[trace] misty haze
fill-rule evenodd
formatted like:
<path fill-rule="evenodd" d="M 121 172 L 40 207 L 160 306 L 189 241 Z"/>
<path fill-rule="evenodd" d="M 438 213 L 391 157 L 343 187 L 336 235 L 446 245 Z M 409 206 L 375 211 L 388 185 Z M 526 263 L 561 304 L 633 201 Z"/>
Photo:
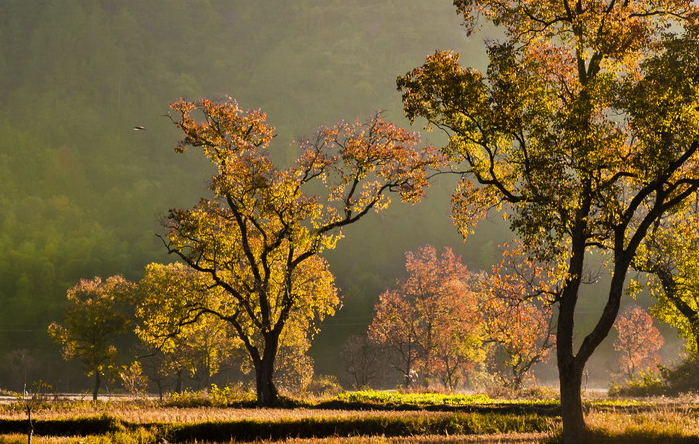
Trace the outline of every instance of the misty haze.
<path fill-rule="evenodd" d="M 128 440 L 143 426 L 144 442 L 217 442 L 316 438 L 319 443 L 329 436 L 414 436 L 414 442 L 458 442 L 417 436 L 510 434 L 523 442 L 584 442 L 586 432 L 599 439 L 657 436 L 657 443 L 696 439 L 699 341 L 697 167 L 699 140 L 699 9 L 693 1 L 583 1 L 573 8 L 565 0 L 295 1 L 153 0 L 0 0 L 0 395 L 0 442 L 31 442 L 32 434 Z M 89 415 L 113 414 L 125 437 L 96 420 L 93 434 L 69 422 L 84 407 Z M 645 414 L 656 429 L 635 431 L 617 425 Z M 354 430 L 346 418 L 369 410 Z M 174 408 L 200 407 L 191 418 Z M 313 421 L 332 421 L 332 434 Z M 159 432 L 147 427 L 156 422 L 168 423 Z M 238 425 L 254 417 L 258 428 Z M 37 422 L 26 432 L 27 413 Z"/>

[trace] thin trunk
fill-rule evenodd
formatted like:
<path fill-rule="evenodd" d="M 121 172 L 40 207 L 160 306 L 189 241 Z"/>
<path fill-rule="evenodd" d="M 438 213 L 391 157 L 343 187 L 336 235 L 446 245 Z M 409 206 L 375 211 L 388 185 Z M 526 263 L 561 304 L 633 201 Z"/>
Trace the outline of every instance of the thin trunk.
<path fill-rule="evenodd" d="M 28 444 L 32 444 L 32 439 L 34 431 L 34 426 L 32 422 L 31 413 L 31 406 L 27 405 L 26 409 L 28 417 L 27 441 Z"/>
<path fill-rule="evenodd" d="M 177 373 L 176 385 L 175 390 L 176 393 L 182 393 L 183 391 L 183 370 L 179 369 Z"/>
<path fill-rule="evenodd" d="M 101 384 L 101 374 L 99 370 L 95 370 L 95 383 L 93 391 L 93 401 L 97 401 L 99 391 Z"/>
<path fill-rule="evenodd" d="M 162 382 L 161 381 L 159 377 L 157 380 L 156 378 L 156 384 L 158 389 L 158 393 L 160 402 L 162 402 L 164 397 Z"/>

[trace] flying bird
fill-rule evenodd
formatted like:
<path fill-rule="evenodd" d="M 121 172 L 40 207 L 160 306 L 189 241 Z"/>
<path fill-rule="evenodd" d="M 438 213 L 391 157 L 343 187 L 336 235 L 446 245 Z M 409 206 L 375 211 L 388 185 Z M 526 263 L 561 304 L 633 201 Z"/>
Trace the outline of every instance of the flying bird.
<path fill-rule="evenodd" d="M 133 129 L 136 131 L 145 130 L 147 129 L 143 126 L 135 126 Z"/>

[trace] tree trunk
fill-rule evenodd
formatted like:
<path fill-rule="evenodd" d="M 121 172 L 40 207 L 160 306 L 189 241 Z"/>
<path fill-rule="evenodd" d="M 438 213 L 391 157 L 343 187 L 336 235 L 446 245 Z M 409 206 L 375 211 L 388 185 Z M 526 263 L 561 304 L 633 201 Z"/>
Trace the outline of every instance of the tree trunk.
<path fill-rule="evenodd" d="M 571 361 L 570 365 L 559 366 L 559 375 L 561 402 L 561 413 L 563 425 L 563 444 L 573 444 L 583 442 L 584 436 L 586 432 L 586 428 L 583 416 L 581 393 L 582 377 L 582 369 L 575 365 Z"/>
<path fill-rule="evenodd" d="M 95 383 L 93 391 L 93 401 L 97 401 L 99 391 L 101 384 L 101 374 L 99 370 L 95 370 Z"/>
<path fill-rule="evenodd" d="M 175 390 L 176 393 L 182 393 L 183 389 L 183 379 L 182 375 L 183 371 L 182 369 L 178 369 Z"/>
<path fill-rule="evenodd" d="M 273 381 L 273 371 L 274 361 L 264 360 L 256 368 L 256 379 L 257 401 L 257 407 L 269 407 L 274 405 L 278 399 L 278 393 Z"/>
<path fill-rule="evenodd" d="M 584 362 L 580 363 L 574 352 L 574 340 L 575 309 L 578 299 L 578 292 L 580 287 L 584 261 L 585 247 L 584 237 L 578 236 L 573 239 L 572 249 L 573 253 L 569 263 L 569 277 L 566 281 L 561 294 L 559 305 L 556 348 L 561 400 L 561 413 L 563 425 L 563 444 L 573 444 L 583 442 L 586 429 L 582 409 L 581 390 Z"/>
<path fill-rule="evenodd" d="M 269 407 L 275 405 L 278 400 L 278 392 L 273 381 L 274 371 L 274 367 L 278 346 L 278 336 L 273 333 L 265 337 L 265 349 L 263 353 L 262 359 L 255 362 L 256 378 L 257 407 Z"/>

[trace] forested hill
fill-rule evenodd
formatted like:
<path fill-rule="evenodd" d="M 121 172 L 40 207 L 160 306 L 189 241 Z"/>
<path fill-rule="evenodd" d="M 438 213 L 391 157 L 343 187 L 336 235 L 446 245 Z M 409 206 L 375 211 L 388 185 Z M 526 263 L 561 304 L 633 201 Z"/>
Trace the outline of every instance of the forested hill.
<path fill-rule="evenodd" d="M 401 121 L 400 98 L 395 89 L 395 77 L 416 66 L 435 49 L 453 48 L 464 54 L 465 63 L 482 66 L 482 37 L 466 39 L 451 3 L 419 0 L 265 0 L 1 0 L 0 5 L 0 358 L 19 349 L 27 349 L 37 372 L 59 359 L 58 349 L 46 336 L 47 323 L 60 318 L 66 289 L 80 278 L 121 274 L 130 279 L 138 279 L 146 262 L 169 260 L 155 235 L 159 230 L 158 216 L 171 207 L 189 205 L 202 195 L 209 171 L 194 153 L 175 155 L 172 149 L 179 133 L 165 117 L 168 103 L 179 97 L 235 97 L 244 108 L 264 108 L 279 135 L 274 143 L 280 163 L 294 158 L 293 138 L 340 119 L 352 120 L 384 108 L 388 119 Z M 439 245 L 460 242 L 448 219 L 450 182 L 443 181 L 422 206 L 409 210 L 402 206 L 347 232 L 348 236 L 329 257 L 345 295 L 345 311 L 329 324 L 327 337 L 341 337 L 351 330 L 364 328 L 377 295 L 402 272 L 404 251 L 428 243 Z M 493 240 L 485 235 L 468 249 L 467 263 L 487 265 L 493 254 Z M 22 374 L 8 364 L 0 370 L 0 387 L 21 382 Z M 79 377 L 66 372 L 53 383 L 58 385 Z"/>

